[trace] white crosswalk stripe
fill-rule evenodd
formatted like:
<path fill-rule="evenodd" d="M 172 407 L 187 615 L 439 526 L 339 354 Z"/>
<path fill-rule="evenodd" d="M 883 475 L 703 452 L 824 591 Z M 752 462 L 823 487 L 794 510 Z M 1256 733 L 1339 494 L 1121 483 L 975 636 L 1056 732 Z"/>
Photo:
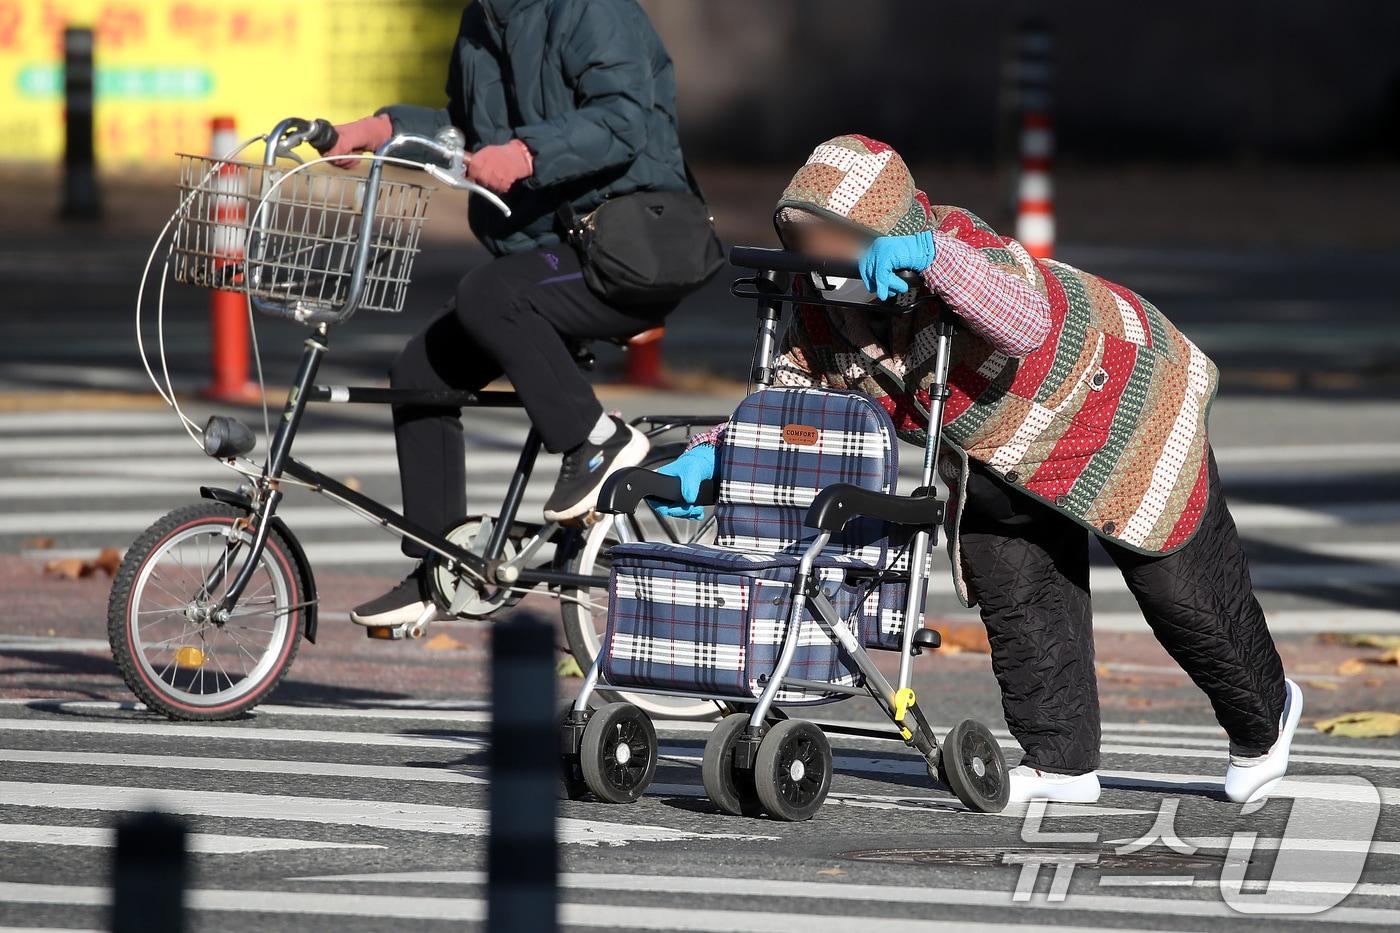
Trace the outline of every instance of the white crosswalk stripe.
<path fill-rule="evenodd" d="M 378 870 L 379 860 L 451 839 L 480 841 L 488 831 L 485 757 L 488 710 L 474 709 L 263 707 L 253 724 L 174 725 L 145 718 L 128 703 L 7 700 L 0 716 L 0 841 L 10 853 L 101 850 L 114 844 L 110 824 L 118 815 L 156 807 L 191 821 L 190 849 L 205 860 L 298 858 L 279 878 L 260 870 L 257 890 L 201 883 L 188 893 L 188 908 L 209 922 L 240 924 L 239 916 L 290 915 L 312 925 L 354 918 L 390 926 L 423 920 L 480 923 L 485 910 L 485 865 L 458 855 L 458 867 Z M 969 885 L 924 884 L 902 872 L 896 881 L 815 879 L 747 870 L 734 874 L 645 869 L 636 858 L 566 871 L 560 877 L 561 918 L 566 928 L 709 931 L 846 931 L 853 927 L 892 933 L 1023 931 L 1051 925 L 1060 930 L 1201 929 L 1203 922 L 1241 918 L 1222 900 L 1211 877 L 1171 875 L 1104 873 L 1063 900 L 1042 896 L 1011 903 L 1014 869 L 983 872 Z M 1209 726 L 1106 722 L 1104 797 L 1098 804 L 1048 806 L 1042 825 L 1095 830 L 1108 846 L 1136 840 L 1157 815 L 1154 789 L 1177 793 L 1218 786 L 1226 748 Z M 945 791 L 924 784 L 924 764 L 899 747 L 839 738 L 830 808 L 900 821 L 900 833 L 944 834 L 957 819 L 1018 845 L 1028 807 L 1015 807 L 995 818 L 968 813 Z M 558 829 L 566 848 L 600 846 L 597 857 L 634 848 L 653 854 L 672 847 L 732 845 L 736 854 L 766 851 L 806 825 L 734 818 L 693 825 L 687 810 L 651 806 L 638 810 L 586 803 L 568 805 Z M 1279 795 L 1345 805 L 1357 795 L 1325 774 L 1395 769 L 1395 748 L 1299 742 L 1294 759 L 1305 773 L 1286 779 Z M 68 930 L 98 923 L 110 892 L 83 879 L 19 877 L 0 868 L 0 917 L 25 924 L 28 910 L 64 909 Z M 1364 880 L 1358 887 L 1322 878 L 1291 887 L 1280 900 L 1301 910 L 1351 897 L 1326 912 L 1325 922 L 1343 927 L 1400 923 L 1400 885 Z M 698 744 L 706 725 L 660 723 L 662 761 L 647 798 L 699 798 Z M 1254 841 L 1255 851 L 1400 859 L 1400 841 L 1265 835 Z M 1203 853 L 1232 846 L 1227 817 L 1214 835 L 1182 836 Z M 1144 756 L 1161 762 L 1159 772 L 1118 766 Z M 1384 808 L 1400 806 L 1400 788 L 1381 787 Z M 1244 891 L 1276 896 L 1265 880 L 1251 878 Z M 939 913 L 908 915 L 899 905 L 923 905 Z M 376 854 L 350 869 L 357 850 Z M 1019 915 L 985 915 L 1015 906 Z"/>

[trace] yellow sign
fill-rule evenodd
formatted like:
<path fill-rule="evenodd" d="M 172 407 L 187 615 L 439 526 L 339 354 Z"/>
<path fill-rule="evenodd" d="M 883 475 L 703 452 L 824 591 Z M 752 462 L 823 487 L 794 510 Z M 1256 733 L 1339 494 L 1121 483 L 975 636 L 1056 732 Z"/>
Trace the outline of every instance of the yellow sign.
<path fill-rule="evenodd" d="M 167 162 L 175 151 L 206 152 L 210 144 L 210 120 L 217 115 L 236 118 L 240 140 L 267 131 L 284 116 L 321 117 L 339 121 L 365 116 L 383 105 L 405 100 L 441 105 L 445 73 L 463 0 L 38 0 L 0 0 L 0 159 L 54 161 L 63 149 L 62 33 L 66 26 L 92 27 L 95 35 L 96 81 L 96 132 L 99 164 Z"/>

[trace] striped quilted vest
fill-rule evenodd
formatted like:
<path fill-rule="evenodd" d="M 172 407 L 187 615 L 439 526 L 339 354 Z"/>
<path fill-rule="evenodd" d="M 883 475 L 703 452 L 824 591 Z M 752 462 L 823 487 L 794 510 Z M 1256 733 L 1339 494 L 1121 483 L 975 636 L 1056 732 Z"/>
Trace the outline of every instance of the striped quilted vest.
<path fill-rule="evenodd" d="M 934 207 L 939 228 L 985 250 L 994 263 L 1031 263 L 1036 285 L 1048 296 L 1053 329 L 1043 345 L 1022 359 L 1010 359 L 964 328 L 954 338 L 944 430 L 954 460 L 966 456 L 987 465 L 1010 485 L 1036 497 L 1105 538 L 1144 554 L 1165 554 L 1185 544 L 1194 535 L 1207 500 L 1207 415 L 1219 379 L 1215 365 L 1147 300 L 1128 289 L 1060 262 L 1032 260 L 1016 242 L 1000 237 L 973 215 L 955 208 Z M 807 306 L 801 311 L 787 340 L 821 384 L 853 389 L 876 396 L 891 413 L 903 439 L 923 445 L 932 359 L 913 360 L 897 381 L 888 366 L 848 338 L 839 313 Z M 893 342 L 913 348 L 932 341 L 931 326 L 938 312 L 921 312 Z M 964 471 L 946 460 L 941 469 L 961 498 Z"/>

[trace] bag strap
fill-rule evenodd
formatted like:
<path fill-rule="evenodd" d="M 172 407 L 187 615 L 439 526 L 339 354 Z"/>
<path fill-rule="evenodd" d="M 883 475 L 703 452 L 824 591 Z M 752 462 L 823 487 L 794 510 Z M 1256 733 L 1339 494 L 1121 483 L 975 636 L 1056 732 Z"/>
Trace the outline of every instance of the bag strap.
<path fill-rule="evenodd" d="M 686 180 L 693 194 L 697 197 L 708 207 L 708 200 L 703 190 L 694 174 L 688 161 L 682 156 L 682 164 L 684 169 Z"/>

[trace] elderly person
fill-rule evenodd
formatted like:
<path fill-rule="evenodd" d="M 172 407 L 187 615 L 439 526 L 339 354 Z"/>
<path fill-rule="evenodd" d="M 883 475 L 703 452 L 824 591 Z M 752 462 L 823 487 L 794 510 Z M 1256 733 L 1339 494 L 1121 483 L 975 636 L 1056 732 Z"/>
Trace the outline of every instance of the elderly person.
<path fill-rule="evenodd" d="M 1006 722 L 1025 754 L 1011 773 L 1010 800 L 1097 801 L 1100 731 L 1089 587 L 1089 537 L 1097 537 L 1123 575 L 1155 636 L 1206 695 L 1231 744 L 1224 789 L 1232 801 L 1260 800 L 1282 779 L 1302 706 L 1301 691 L 1285 674 L 1251 583 L 1242 545 L 1226 504 L 1207 436 L 1207 413 L 1217 386 L 1217 367 L 1147 300 L 1129 289 L 1060 262 L 1038 260 L 962 208 L 930 204 L 895 151 L 875 140 L 851 134 L 821 144 L 794 177 L 777 204 L 777 227 L 786 247 L 829 258 L 859 260 L 863 281 L 839 285 L 840 298 L 874 300 L 908 288 L 895 271 L 916 269 L 939 300 L 934 309 L 896 318 L 840 308 L 801 307 L 784 338 L 776 382 L 857 390 L 874 397 L 889 411 L 902 436 L 922 446 L 927 429 L 933 324 L 941 313 L 958 316 L 942 432 L 946 451 L 940 471 L 954 492 L 949 539 L 956 586 L 966 605 L 977 605 L 987 629 Z M 711 476 L 721 426 L 696 438 L 685 454 L 661 471 L 680 477 L 687 501 L 694 503 L 700 481 Z M 694 505 L 660 507 L 671 515 L 699 517 Z"/>

